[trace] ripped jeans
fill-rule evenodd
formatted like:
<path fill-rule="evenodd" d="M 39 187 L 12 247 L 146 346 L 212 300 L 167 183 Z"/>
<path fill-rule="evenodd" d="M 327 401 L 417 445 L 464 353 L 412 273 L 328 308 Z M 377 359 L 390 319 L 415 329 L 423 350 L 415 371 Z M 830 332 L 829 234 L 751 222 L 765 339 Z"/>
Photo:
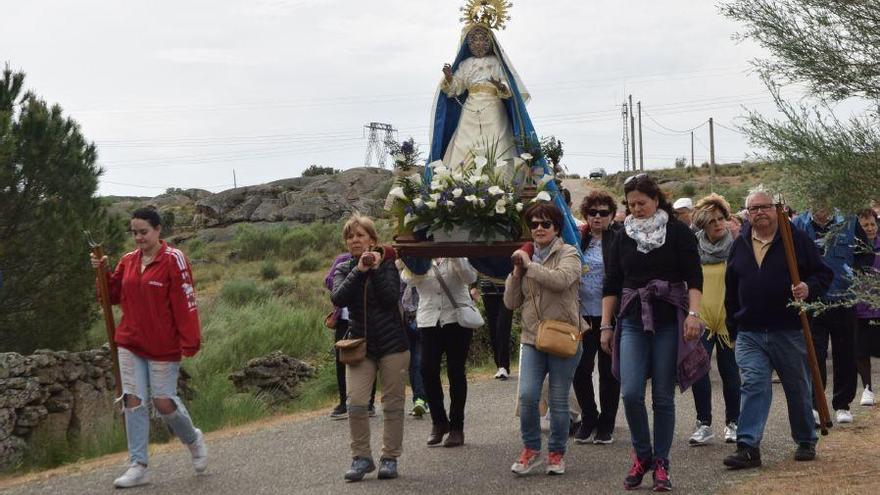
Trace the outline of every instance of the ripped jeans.
<path fill-rule="evenodd" d="M 197 435 L 191 419 L 183 403 L 177 395 L 177 384 L 180 362 L 151 361 L 140 357 L 128 350 L 120 347 L 118 353 L 123 396 L 119 400 L 123 401 L 123 407 L 130 461 L 148 466 L 148 449 L 150 420 L 148 405 L 145 401 L 147 397 L 151 399 L 171 399 L 177 409 L 169 414 L 159 414 L 172 432 L 185 444 L 191 444 L 197 440 Z M 131 395 L 139 400 L 140 404 L 132 408 L 127 407 L 126 398 Z"/>

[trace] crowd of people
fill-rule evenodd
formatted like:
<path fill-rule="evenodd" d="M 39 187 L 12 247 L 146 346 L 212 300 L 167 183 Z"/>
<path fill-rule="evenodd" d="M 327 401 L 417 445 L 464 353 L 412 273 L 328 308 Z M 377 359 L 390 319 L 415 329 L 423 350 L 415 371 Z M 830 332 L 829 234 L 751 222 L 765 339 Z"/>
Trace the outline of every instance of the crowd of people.
<path fill-rule="evenodd" d="M 518 385 L 515 392 L 522 448 L 509 469 L 520 477 L 544 464 L 542 428 L 548 430 L 545 473 L 563 475 L 570 436 L 576 444 L 611 444 L 621 398 L 632 445 L 632 465 L 623 478 L 624 489 L 635 489 L 650 472 L 654 491 L 672 491 L 670 452 L 674 439 L 676 389 L 691 390 L 697 419 L 689 445 L 705 445 L 714 439 L 710 370 L 713 351 L 724 398 L 724 441 L 736 447 L 722 462 L 732 470 L 761 466 L 761 441 L 771 405 L 774 370 L 786 397 L 795 461 L 815 460 L 818 418 L 799 306 L 791 302 L 821 302 L 824 311 L 809 318 L 823 387 L 829 343 L 834 374 L 832 407 L 835 423 L 852 423 L 851 407 L 862 382 L 861 406 L 874 406 L 870 359 L 880 356 L 880 309 L 863 302 L 853 305 L 847 291 L 854 272 L 880 269 L 880 241 L 875 208 L 846 214 L 821 203 L 791 218 L 792 248 L 800 276 L 793 284 L 773 194 L 762 186 L 751 189 L 739 212 L 719 194 L 670 202 L 653 177 L 640 173 L 625 180 L 621 203 L 606 191 L 593 190 L 580 202 L 580 246 L 565 243 L 561 236 L 565 213 L 551 202 L 533 202 L 523 214 L 531 239 L 511 254 L 512 272 L 503 280 L 480 275 L 466 258 L 435 258 L 424 274 L 413 274 L 391 245 L 381 243 L 372 219 L 354 213 L 341 230 L 346 250 L 335 259 L 325 280 L 334 310 L 325 323 L 335 331 L 339 402 L 329 417 L 348 420 L 352 462 L 343 479 L 358 482 L 378 467 L 372 455 L 370 417 L 376 415 L 374 399 L 379 388 L 383 429 L 378 479 L 396 479 L 403 446 L 405 416 L 431 417 L 432 427 L 425 446 L 453 448 L 465 446 L 465 415 L 468 391 L 467 362 L 474 333 L 487 327 L 499 381 L 512 377 L 511 338 L 515 314 L 519 322 Z M 121 305 L 123 316 L 116 334 L 122 381 L 122 403 L 131 465 L 113 484 L 121 488 L 147 483 L 148 401 L 190 452 L 195 472 L 205 471 L 208 453 L 203 433 L 195 427 L 176 391 L 180 360 L 200 349 L 200 326 L 190 265 L 183 253 L 160 240 L 161 220 L 154 210 L 141 209 L 133 213 L 129 226 L 137 247 L 108 272 L 110 301 Z M 575 344 L 553 342 L 552 331 L 571 337 Z M 653 420 L 649 420 L 645 394 L 649 379 Z M 449 397 L 447 402 L 441 378 L 444 357 Z M 598 406 L 592 378 L 598 366 Z M 91 258 L 94 267 L 106 267 L 106 259 Z M 407 407 L 406 384 L 411 387 L 411 403 Z"/>

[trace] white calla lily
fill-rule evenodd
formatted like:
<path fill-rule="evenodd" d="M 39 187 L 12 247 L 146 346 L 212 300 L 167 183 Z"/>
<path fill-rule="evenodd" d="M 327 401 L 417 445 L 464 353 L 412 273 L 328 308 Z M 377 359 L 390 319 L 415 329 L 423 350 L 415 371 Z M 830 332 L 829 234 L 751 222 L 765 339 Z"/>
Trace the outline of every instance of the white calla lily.
<path fill-rule="evenodd" d="M 415 198 L 413 201 L 413 206 L 418 207 L 416 208 L 421 207 L 424 205 L 424 201 L 420 198 Z"/>
<path fill-rule="evenodd" d="M 488 188 L 488 193 L 492 195 L 503 195 L 505 191 L 497 185 L 492 186 Z"/>
<path fill-rule="evenodd" d="M 397 199 L 406 199 L 406 196 L 404 192 L 402 187 L 398 186 L 391 189 L 388 194 L 389 197 Z"/>
<path fill-rule="evenodd" d="M 505 200 L 501 199 L 502 200 L 497 201 L 495 205 L 495 210 L 497 214 L 503 214 L 506 212 L 506 208 L 507 204 Z"/>
<path fill-rule="evenodd" d="M 455 205 L 456 204 L 452 201 L 446 201 L 446 206 L 449 208 L 453 208 Z"/>
<path fill-rule="evenodd" d="M 435 200 L 433 201 L 426 201 L 425 204 L 427 207 L 431 209 L 435 209 L 437 206 L 437 201 Z"/>
<path fill-rule="evenodd" d="M 547 191 L 540 191 L 536 196 L 536 197 L 532 199 L 532 202 L 541 201 L 545 201 L 549 202 L 552 199 L 550 195 Z"/>
<path fill-rule="evenodd" d="M 459 172 L 457 172 L 453 174 L 452 175 L 453 180 L 458 181 L 462 181 L 464 178 L 463 174 Z"/>
<path fill-rule="evenodd" d="M 520 153 L 520 158 L 527 161 L 533 159 L 533 156 L 531 154 L 527 153 L 522 153 L 521 155 Z"/>
<path fill-rule="evenodd" d="M 454 198 L 458 198 L 463 194 L 463 190 L 460 188 L 455 188 L 454 190 L 453 188 L 452 194 Z"/>
<path fill-rule="evenodd" d="M 468 195 L 464 197 L 465 200 L 473 204 L 476 204 L 478 198 L 474 195 Z"/>
<path fill-rule="evenodd" d="M 482 156 L 476 156 L 474 160 L 474 163 L 478 171 L 484 167 L 488 164 L 488 160 L 486 157 Z"/>
<path fill-rule="evenodd" d="M 519 203 L 516 203 L 515 207 L 517 211 L 517 212 L 521 212 L 523 209 L 523 204 L 518 202 Z"/>
<path fill-rule="evenodd" d="M 485 200 L 481 198 L 478 199 L 478 204 L 480 207 L 484 207 L 486 204 Z"/>
<path fill-rule="evenodd" d="M 433 193 L 428 196 L 435 202 L 438 201 L 441 196 L 441 194 L 439 193 Z"/>
<path fill-rule="evenodd" d="M 404 220 L 404 225 L 407 225 L 416 219 L 416 216 L 412 214 L 409 213 L 405 215 Z"/>

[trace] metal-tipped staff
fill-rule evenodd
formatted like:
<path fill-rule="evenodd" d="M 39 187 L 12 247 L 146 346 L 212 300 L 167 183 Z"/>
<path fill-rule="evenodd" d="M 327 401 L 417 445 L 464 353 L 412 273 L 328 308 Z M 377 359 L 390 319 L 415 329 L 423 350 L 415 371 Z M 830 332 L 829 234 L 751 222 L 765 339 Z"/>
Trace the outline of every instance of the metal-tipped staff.
<path fill-rule="evenodd" d="M 800 309 L 799 314 L 807 351 L 808 362 L 811 372 L 815 407 L 819 413 L 820 423 L 820 430 L 823 436 L 828 434 L 828 429 L 832 424 L 813 342 L 809 322 L 805 311 Z M 790 221 L 787 214 L 784 210 L 781 197 L 776 204 L 780 234 L 784 248 L 786 259 L 793 287 L 801 283 L 794 247 Z"/>
<path fill-rule="evenodd" d="M 100 300 L 102 308 L 112 362 L 115 381 L 115 397 L 122 397 L 122 387 L 117 347 L 115 343 L 115 322 L 110 299 L 109 286 L 107 271 L 103 262 L 104 254 L 103 245 L 95 241 L 89 230 L 84 232 L 93 256 L 99 261 L 99 265 L 95 269 L 96 277 Z M 125 427 L 123 417 L 123 428 Z"/>

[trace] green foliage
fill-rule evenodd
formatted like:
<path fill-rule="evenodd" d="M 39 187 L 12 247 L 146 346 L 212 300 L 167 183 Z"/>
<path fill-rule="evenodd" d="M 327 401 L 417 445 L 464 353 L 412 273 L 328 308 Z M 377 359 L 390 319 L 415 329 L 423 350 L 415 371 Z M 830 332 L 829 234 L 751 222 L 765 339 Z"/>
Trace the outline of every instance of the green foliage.
<path fill-rule="evenodd" d="M 342 170 L 329 167 L 320 166 L 316 164 L 312 164 L 306 169 L 302 172 L 302 177 L 311 177 L 325 175 L 334 175 L 342 172 Z"/>
<path fill-rule="evenodd" d="M 279 254 L 282 258 L 290 260 L 300 258 L 302 255 L 311 251 L 316 247 L 318 239 L 311 229 L 303 227 L 296 227 L 285 232 L 281 240 L 279 248 Z"/>
<path fill-rule="evenodd" d="M 123 237 L 118 219 L 110 216 L 95 195 L 100 170 L 96 164 L 97 154 L 95 147 L 83 136 L 77 123 L 64 115 L 60 105 L 51 106 L 31 92 L 23 92 L 24 74 L 12 72 L 7 66 L 0 77 L 0 215 L 0 270 L 4 279 L 0 291 L 0 347 L 5 351 L 29 352 L 40 347 L 60 349 L 72 347 L 81 342 L 94 314 L 94 273 L 87 262 L 88 247 L 83 230 L 90 230 L 96 239 L 103 241 L 107 252 L 117 253 Z"/>
<path fill-rule="evenodd" d="M 681 188 L 681 196 L 693 198 L 697 193 L 696 186 L 692 183 L 689 182 L 684 184 Z"/>
<path fill-rule="evenodd" d="M 263 280 L 274 280 L 281 274 L 275 262 L 271 260 L 264 260 L 260 267 L 260 274 Z"/>
<path fill-rule="evenodd" d="M 294 272 L 312 272 L 326 268 L 329 264 L 327 258 L 315 253 L 310 253 L 297 260 L 294 264 Z"/>
<path fill-rule="evenodd" d="M 688 162 L 686 157 L 677 157 L 675 160 L 674 164 L 675 168 L 684 168 L 686 167 Z"/>
<path fill-rule="evenodd" d="M 206 254 L 205 243 L 200 239 L 193 239 L 186 243 L 186 244 L 183 248 L 187 255 L 190 260 L 200 260 L 206 258 Z"/>
<path fill-rule="evenodd" d="M 267 299 L 270 295 L 268 290 L 259 285 L 256 281 L 248 279 L 232 279 L 223 284 L 220 294 L 220 299 L 225 302 L 235 307 L 243 306 L 250 303 L 261 302 Z"/>

